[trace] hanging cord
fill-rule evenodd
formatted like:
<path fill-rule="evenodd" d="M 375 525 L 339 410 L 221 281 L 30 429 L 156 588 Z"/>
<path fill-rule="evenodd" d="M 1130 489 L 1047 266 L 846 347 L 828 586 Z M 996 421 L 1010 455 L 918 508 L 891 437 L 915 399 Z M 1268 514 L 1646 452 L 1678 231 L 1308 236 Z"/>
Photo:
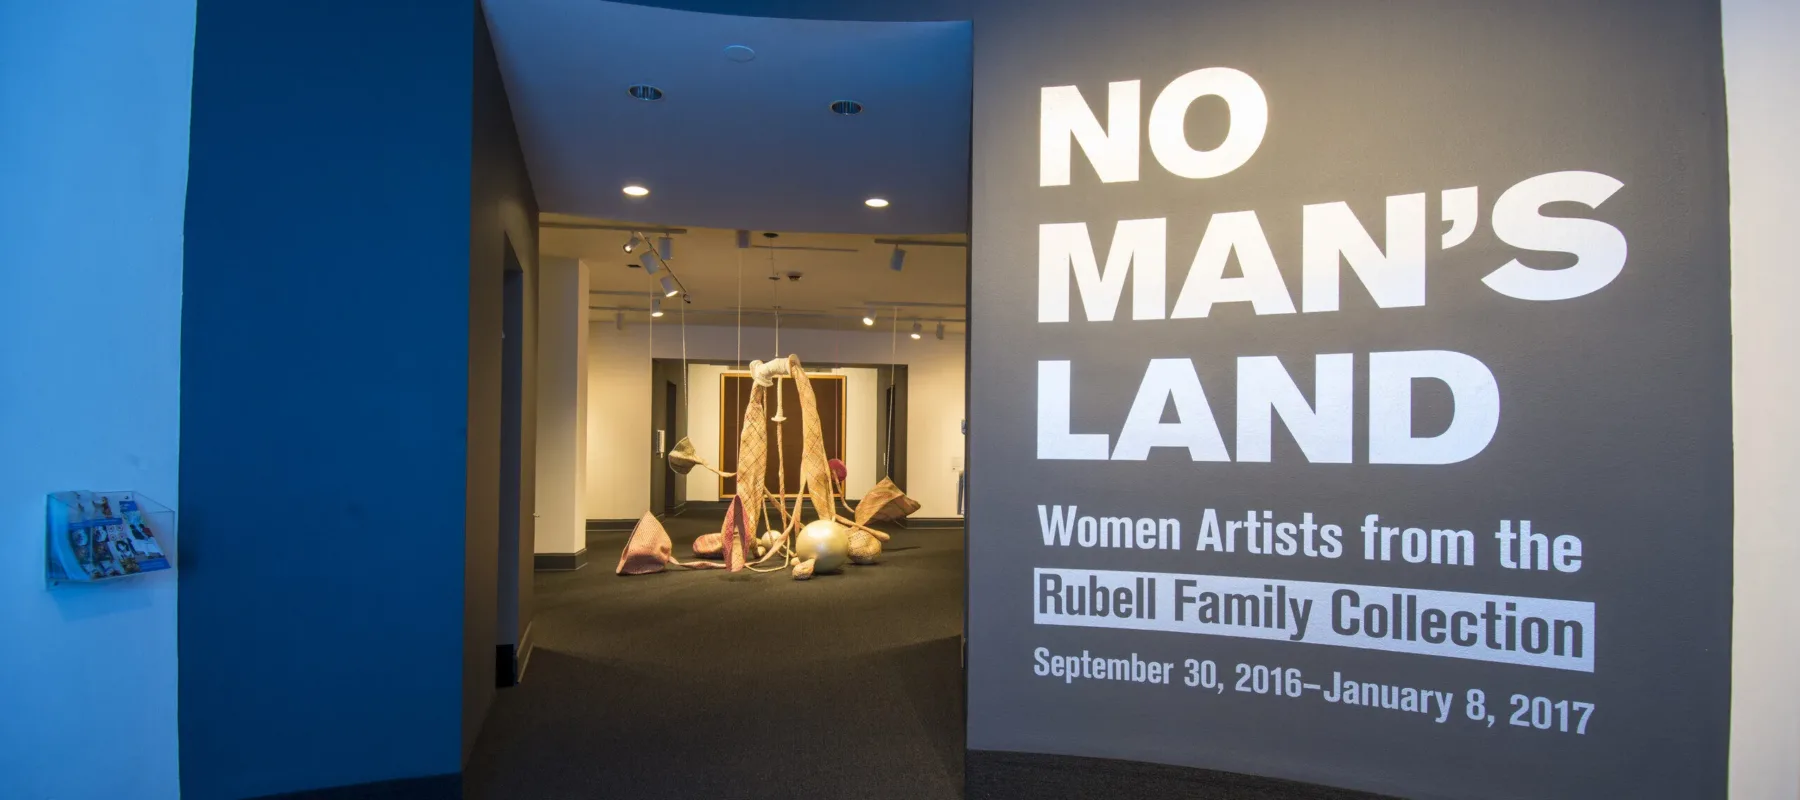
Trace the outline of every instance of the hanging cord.
<path fill-rule="evenodd" d="M 897 355 L 898 315 L 899 307 L 895 306 L 892 313 L 893 319 L 891 332 L 890 351 L 889 388 L 887 395 L 886 450 L 883 456 L 884 478 L 892 478 L 892 451 L 894 446 L 895 420 L 897 397 L 895 390 L 897 370 Z"/>
<path fill-rule="evenodd" d="M 743 249 L 738 250 L 737 265 L 736 350 L 736 370 L 743 370 L 742 351 L 742 325 L 743 291 L 742 273 L 743 265 Z"/>
<path fill-rule="evenodd" d="M 684 292 L 681 301 L 682 312 L 680 321 L 681 327 L 682 365 L 682 382 L 680 402 L 680 408 L 685 409 L 688 396 L 688 357 L 686 333 L 686 314 L 687 296 Z M 673 427 L 673 420 L 670 425 Z"/>
<path fill-rule="evenodd" d="M 769 264 L 771 280 L 773 284 L 773 295 L 775 320 L 774 351 L 773 358 L 779 360 L 782 356 L 780 344 L 780 314 L 781 310 L 780 297 L 780 277 L 776 270 L 775 257 L 775 252 L 771 249 L 769 256 Z M 778 393 L 778 406 L 780 396 Z"/>

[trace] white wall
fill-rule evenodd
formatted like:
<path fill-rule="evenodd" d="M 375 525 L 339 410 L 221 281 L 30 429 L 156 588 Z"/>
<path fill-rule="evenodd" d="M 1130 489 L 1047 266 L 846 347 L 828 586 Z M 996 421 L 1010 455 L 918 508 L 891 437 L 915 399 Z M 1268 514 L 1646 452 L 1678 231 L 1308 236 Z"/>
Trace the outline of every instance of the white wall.
<path fill-rule="evenodd" d="M 843 375 L 846 383 L 844 460 L 847 471 L 845 486 L 853 502 L 871 489 L 879 478 L 879 460 L 876 444 L 879 417 L 878 370 L 871 368 L 842 368 L 829 370 L 808 370 L 808 375 L 829 374 Z M 721 466 L 724 440 L 721 436 L 722 399 L 720 395 L 720 377 L 727 375 L 748 376 L 748 372 L 712 364 L 689 364 L 688 434 L 698 453 L 715 466 Z M 713 472 L 696 468 L 686 478 L 688 501 L 715 501 L 720 499 L 721 480 Z"/>
<path fill-rule="evenodd" d="M 0 244 L 0 592 L 0 797 L 22 800 L 171 800 L 178 796 L 176 573 L 168 571 L 103 585 L 44 588 L 45 493 L 65 489 L 136 489 L 170 507 L 177 507 L 179 352 L 183 227 L 195 10 L 194 0 L 124 1 L 0 2 Z"/>
<path fill-rule="evenodd" d="M 687 433 L 698 454 L 714 467 L 722 468 L 721 435 L 721 406 L 718 389 L 722 377 L 731 368 L 709 364 L 690 364 L 688 372 Z M 717 501 L 720 497 L 721 479 L 713 472 L 697 467 L 686 476 L 686 496 L 689 502 Z"/>
<path fill-rule="evenodd" d="M 1792 513 L 1794 496 L 1800 491 L 1800 313 L 1800 261 L 1791 232 L 1800 214 L 1800 159 L 1800 47 L 1800 4 L 1792 0 L 1725 0 L 1722 4 L 1730 156 L 1735 458 L 1735 555 L 1730 796 L 1739 800 L 1800 798 L 1800 592 L 1794 579 L 1800 574 L 1800 536 Z"/>
<path fill-rule="evenodd" d="M 538 349 L 536 512 L 538 516 L 534 545 L 535 553 L 577 553 L 586 547 L 586 474 L 589 311 L 587 300 L 589 281 L 586 266 L 572 259 L 543 257 L 539 264 Z"/>
<path fill-rule="evenodd" d="M 842 368 L 831 371 L 845 376 L 845 436 L 843 460 L 846 467 L 845 491 L 853 501 L 867 493 L 880 478 L 880 457 L 877 449 L 878 427 L 880 423 L 881 396 L 878 382 L 879 370 L 872 368 Z"/>
<path fill-rule="evenodd" d="M 652 447 L 649 330 L 645 325 L 628 326 L 624 332 L 615 330 L 610 319 L 594 321 L 590 326 L 589 350 L 586 515 L 588 519 L 636 519 L 649 510 L 651 477 L 648 467 Z"/>
<path fill-rule="evenodd" d="M 909 365 L 907 493 L 922 504 L 918 517 L 956 517 L 956 472 L 962 453 L 964 339 L 954 333 L 941 342 L 929 335 L 915 342 L 902 331 L 895 341 L 891 331 L 828 331 L 790 329 L 780 332 L 782 352 L 798 354 L 803 363 L 883 364 L 892 360 Z M 640 516 L 648 506 L 650 474 L 641 450 L 620 450 L 624 447 L 647 447 L 650 427 L 648 327 L 639 321 L 620 333 L 609 317 L 591 324 L 589 417 L 594 428 L 620 421 L 607 436 L 590 430 L 588 518 L 621 519 Z M 690 326 L 685 335 L 689 359 L 748 361 L 776 357 L 774 329 L 744 328 L 741 345 L 735 328 Z M 691 364 L 689 434 L 699 452 L 718 464 L 717 368 Z M 847 424 L 847 466 L 851 469 L 850 492 L 857 497 L 879 478 L 871 425 L 860 425 L 854 409 Z M 681 358 L 681 327 L 666 317 L 654 324 L 655 358 Z M 716 481 L 697 470 L 688 477 L 689 500 L 716 498 Z M 875 391 L 873 370 L 864 378 L 851 377 L 847 401 L 853 409 L 867 405 L 858 401 L 858 388 Z M 860 458 L 864 434 L 850 431 L 866 429 L 868 458 Z M 697 405 L 711 393 L 711 411 Z"/>

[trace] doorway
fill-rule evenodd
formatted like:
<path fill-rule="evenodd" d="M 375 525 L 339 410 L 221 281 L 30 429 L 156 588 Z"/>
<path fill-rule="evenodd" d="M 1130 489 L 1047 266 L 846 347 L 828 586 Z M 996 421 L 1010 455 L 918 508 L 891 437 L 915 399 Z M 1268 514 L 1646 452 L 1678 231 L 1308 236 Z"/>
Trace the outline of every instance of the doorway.
<path fill-rule="evenodd" d="M 683 798 L 723 788 L 730 796 L 842 796 L 847 768 L 870 797 L 953 800 L 961 790 L 965 536 L 959 498 L 966 379 L 970 26 L 963 24 L 819 24 L 674 12 L 596 1 L 553 21 L 526 4 L 487 3 L 510 84 L 539 86 L 547 53 L 593 56 L 577 73 L 603 93 L 519 95 L 513 110 L 524 126 L 549 135 L 574 108 L 628 124 L 570 127 L 573 149 L 535 154 L 571 168 L 533 171 L 534 184 L 546 198 L 539 221 L 542 252 L 586 271 L 577 294 L 587 315 L 583 493 L 589 568 L 537 574 L 532 680 L 502 698 L 470 763 L 469 786 L 499 797 L 549 796 L 577 784 L 587 793 Z M 719 751 L 706 744 L 708 731 L 751 742 L 830 742 L 828 758 Z M 640 30 L 656 48 L 564 48 L 563 34 Z M 721 681 L 758 680 L 775 680 L 732 703 L 708 702 Z M 755 513 L 753 540 L 724 549 L 726 521 Z M 787 154 L 820 167 L 797 172 L 775 158 Z M 812 403 L 800 404 L 797 376 L 804 374 Z M 684 458 L 667 457 L 685 439 Z"/>
<path fill-rule="evenodd" d="M 503 314 L 502 322 L 499 499 L 499 518 L 496 559 L 497 572 L 496 686 L 503 687 L 515 685 L 523 672 L 523 657 L 520 651 L 522 591 L 529 591 L 529 582 L 521 578 L 525 567 L 522 554 L 521 524 L 523 473 L 524 369 L 526 276 L 509 238 L 506 243 L 502 288 Z"/>

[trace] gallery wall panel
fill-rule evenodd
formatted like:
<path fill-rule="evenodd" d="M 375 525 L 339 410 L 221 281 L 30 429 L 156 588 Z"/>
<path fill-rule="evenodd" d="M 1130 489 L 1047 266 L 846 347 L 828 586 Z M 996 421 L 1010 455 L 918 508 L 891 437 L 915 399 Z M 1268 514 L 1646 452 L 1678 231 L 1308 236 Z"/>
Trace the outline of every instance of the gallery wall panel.
<path fill-rule="evenodd" d="M 1731 373 L 1723 86 L 1716 2 L 1401 3 L 1320 2 L 1039 4 L 1015 12 L 987 5 L 976 15 L 972 267 L 969 747 L 977 749 L 1098 756 L 1258 773 L 1420 797 L 1723 797 L 1731 635 Z"/>

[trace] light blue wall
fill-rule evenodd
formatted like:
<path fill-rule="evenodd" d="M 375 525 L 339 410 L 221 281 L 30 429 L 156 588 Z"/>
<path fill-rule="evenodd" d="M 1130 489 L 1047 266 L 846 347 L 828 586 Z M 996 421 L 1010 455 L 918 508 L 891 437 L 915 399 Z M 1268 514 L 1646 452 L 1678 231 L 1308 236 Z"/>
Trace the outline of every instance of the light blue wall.
<path fill-rule="evenodd" d="M 42 579 L 44 494 L 57 489 L 137 489 L 173 508 L 177 499 L 178 393 L 183 221 L 195 0 L 0 0 L 0 502 L 0 778 L 0 797 L 16 800 L 166 800 L 177 797 L 176 577 L 168 572 L 104 586 L 45 590 Z"/>

